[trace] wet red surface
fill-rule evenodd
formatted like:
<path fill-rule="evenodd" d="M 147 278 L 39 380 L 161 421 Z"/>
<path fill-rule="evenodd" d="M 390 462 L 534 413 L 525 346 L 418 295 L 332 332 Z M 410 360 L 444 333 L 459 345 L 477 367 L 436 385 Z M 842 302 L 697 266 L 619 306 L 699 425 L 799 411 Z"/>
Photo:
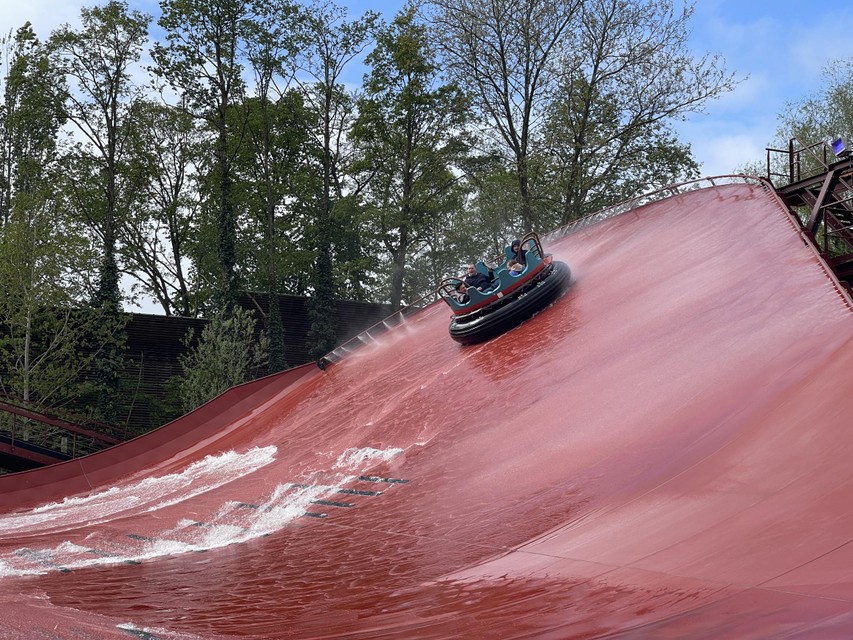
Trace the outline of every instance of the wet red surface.
<path fill-rule="evenodd" d="M 448 337 L 449 310 L 439 302 L 324 370 L 307 367 L 230 392 L 186 419 L 109 452 L 44 470 L 0 478 L 0 594 L 5 638 L 732 638 L 839 638 L 853 631 L 853 438 L 850 433 L 853 398 L 847 382 L 853 363 L 853 319 L 850 302 L 806 244 L 774 195 L 758 185 L 740 184 L 693 191 L 648 205 L 575 233 L 547 247 L 572 267 L 573 284 L 565 296 L 513 331 L 481 345 L 462 347 Z"/>

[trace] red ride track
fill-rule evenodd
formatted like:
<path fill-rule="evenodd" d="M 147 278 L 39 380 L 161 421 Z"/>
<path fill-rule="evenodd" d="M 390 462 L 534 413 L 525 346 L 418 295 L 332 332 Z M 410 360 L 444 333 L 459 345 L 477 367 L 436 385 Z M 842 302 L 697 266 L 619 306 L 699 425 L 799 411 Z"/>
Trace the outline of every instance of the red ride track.
<path fill-rule="evenodd" d="M 806 244 L 776 196 L 758 184 L 740 184 L 686 192 L 581 230 L 547 247 L 575 274 L 569 293 L 516 329 L 482 345 L 462 348 L 447 336 L 449 311 L 437 303 L 323 371 L 308 367 L 247 386 L 148 436 L 81 460 L 0 479 L 0 596 L 3 638 L 133 638 L 144 628 L 153 638 L 839 638 L 853 631 L 853 441 L 849 373 L 853 368 L 853 318 L 850 301 Z M 276 490 L 300 491 L 294 484 L 331 487 L 307 510 L 327 517 L 280 517 Z M 32 506 L 89 488 L 126 496 L 120 504 L 103 498 L 96 510 L 72 503 L 45 520 Z M 226 480 L 195 492 L 189 469 L 229 450 L 254 459 L 213 475 Z M 236 517 L 246 540 L 223 547 L 205 543 L 202 533 Z M 352 449 L 385 451 L 385 457 L 335 466 Z M 164 552 L 144 545 L 180 537 L 192 546 Z M 143 487 L 155 477 L 155 498 Z M 183 478 L 168 490 L 169 473 Z"/>

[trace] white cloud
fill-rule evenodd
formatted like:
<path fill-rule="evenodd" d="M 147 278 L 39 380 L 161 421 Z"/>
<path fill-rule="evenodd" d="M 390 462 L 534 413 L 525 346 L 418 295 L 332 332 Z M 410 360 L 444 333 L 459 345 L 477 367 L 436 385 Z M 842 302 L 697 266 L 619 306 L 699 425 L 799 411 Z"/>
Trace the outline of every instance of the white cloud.
<path fill-rule="evenodd" d="M 743 121 L 713 116 L 705 116 L 692 119 L 675 127 L 681 138 L 690 143 L 694 158 L 700 163 L 700 172 L 702 176 L 726 175 L 739 172 L 746 163 L 763 162 L 766 156 L 766 147 L 772 142 L 776 122 L 759 119 L 752 121 Z"/>
<path fill-rule="evenodd" d="M 703 175 L 719 175 L 739 172 L 748 159 L 764 159 L 766 143 L 754 135 L 746 134 L 724 135 L 709 138 L 704 141 L 703 153 L 706 159 L 703 163 Z"/>
<path fill-rule="evenodd" d="M 52 31 L 64 24 L 79 25 L 79 20 L 81 3 L 77 0 L 31 0 L 27 2 L 5 0 L 0 8 L 0 35 L 5 36 L 16 31 L 28 21 L 32 24 L 33 29 L 38 37 L 43 41 L 47 39 Z"/>
<path fill-rule="evenodd" d="M 802 101 L 823 86 L 822 71 L 828 62 L 853 56 L 853 40 L 845 37 L 844 28 L 853 22 L 853 10 L 830 0 L 813 0 L 806 11 L 798 0 L 759 1 L 746 3 L 741 0 L 704 0 L 696 5 L 690 46 L 697 55 L 718 51 L 726 61 L 726 66 L 740 77 L 748 76 L 734 91 L 706 105 L 705 113 L 693 115 L 676 127 L 683 140 L 691 144 L 695 158 L 701 163 L 703 175 L 716 175 L 733 172 L 747 163 L 763 163 L 766 157 L 765 147 L 775 139 L 779 116 L 789 103 Z"/>

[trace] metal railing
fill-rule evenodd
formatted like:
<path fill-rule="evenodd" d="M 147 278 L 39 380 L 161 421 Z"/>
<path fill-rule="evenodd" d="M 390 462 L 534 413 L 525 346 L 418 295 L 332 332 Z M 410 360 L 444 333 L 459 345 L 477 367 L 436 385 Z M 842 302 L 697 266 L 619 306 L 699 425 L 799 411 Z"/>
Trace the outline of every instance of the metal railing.
<path fill-rule="evenodd" d="M 765 180 L 759 177 L 740 174 L 732 174 L 712 177 L 708 177 L 667 186 L 624 201 L 578 219 L 560 227 L 542 236 L 549 242 L 558 240 L 572 233 L 646 205 L 680 194 L 727 184 L 757 184 L 769 189 L 773 188 Z"/>
<path fill-rule="evenodd" d="M 772 182 L 774 178 L 781 178 L 789 184 L 826 172 L 834 155 L 830 146 L 824 141 L 807 145 L 801 142 L 796 136 L 789 140 L 788 149 L 782 149 L 766 148 L 766 178 Z M 787 173 L 781 173 L 774 169 L 780 164 L 787 164 Z M 781 156 L 785 157 L 786 163 L 773 162 L 774 158 Z"/>
<path fill-rule="evenodd" d="M 789 142 L 788 150 L 767 148 L 767 179 L 781 178 L 787 181 L 779 189 L 807 232 L 810 239 L 827 259 L 849 255 L 853 248 L 853 185 L 849 179 L 849 152 L 843 151 L 837 155 L 830 144 L 824 141 L 807 145 L 794 136 Z M 772 170 L 783 164 L 788 164 L 788 175 L 781 174 Z M 785 162 L 772 162 L 772 154 L 783 154 Z"/>
<path fill-rule="evenodd" d="M 81 418 L 70 413 L 47 408 L 6 394 L 0 394 L 0 442 L 7 451 L 24 458 L 41 459 L 45 457 L 63 460 L 90 454 L 130 439 L 135 435 L 121 428 Z"/>

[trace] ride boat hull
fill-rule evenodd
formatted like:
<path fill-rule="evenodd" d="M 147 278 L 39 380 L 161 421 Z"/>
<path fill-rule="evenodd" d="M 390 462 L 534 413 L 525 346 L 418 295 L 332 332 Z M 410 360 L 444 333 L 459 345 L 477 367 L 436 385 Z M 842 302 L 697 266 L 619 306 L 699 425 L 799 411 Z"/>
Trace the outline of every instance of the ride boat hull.
<path fill-rule="evenodd" d="M 513 328 L 556 300 L 567 289 L 571 276 L 571 270 L 565 262 L 551 261 L 536 279 L 509 296 L 499 298 L 492 303 L 467 314 L 454 315 L 449 326 L 450 337 L 462 344 L 472 344 L 488 340 Z"/>

